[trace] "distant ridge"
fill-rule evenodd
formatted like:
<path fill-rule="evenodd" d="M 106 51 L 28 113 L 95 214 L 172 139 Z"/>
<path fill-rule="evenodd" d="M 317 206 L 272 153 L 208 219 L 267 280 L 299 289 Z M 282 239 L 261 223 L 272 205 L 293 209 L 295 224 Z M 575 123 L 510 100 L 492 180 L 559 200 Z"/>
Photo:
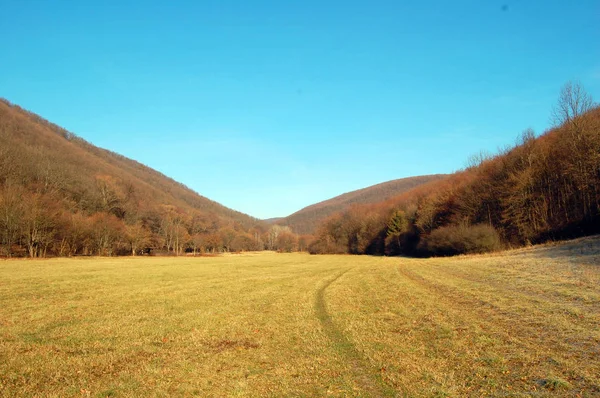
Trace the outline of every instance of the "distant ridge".
<path fill-rule="evenodd" d="M 308 206 L 286 217 L 269 222 L 289 226 L 295 233 L 302 234 L 313 234 L 321 221 L 338 212 L 343 211 L 353 205 L 358 204 L 369 204 L 382 202 L 402 193 L 429 182 L 446 178 L 446 174 L 436 174 L 432 175 L 418 176 L 398 179 L 381 183 L 361 189 L 349 192 L 321 202 Z"/>
<path fill-rule="evenodd" d="M 263 219 L 262 221 L 268 224 L 276 224 L 285 218 L 281 217 L 275 217 L 273 218 Z"/>

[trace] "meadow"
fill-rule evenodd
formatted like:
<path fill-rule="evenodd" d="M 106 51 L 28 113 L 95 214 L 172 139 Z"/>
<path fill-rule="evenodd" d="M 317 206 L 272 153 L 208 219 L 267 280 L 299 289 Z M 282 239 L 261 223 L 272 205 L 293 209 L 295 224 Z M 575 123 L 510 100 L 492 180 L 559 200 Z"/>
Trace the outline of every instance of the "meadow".
<path fill-rule="evenodd" d="M 570 242 L 485 255 L 424 259 L 361 256 L 254 253 L 208 257 L 67 258 L 39 260 L 0 260 L 0 395 L 40 397 L 219 396 L 366 396 L 453 397 L 600 396 L 600 238 L 592 237 Z"/>

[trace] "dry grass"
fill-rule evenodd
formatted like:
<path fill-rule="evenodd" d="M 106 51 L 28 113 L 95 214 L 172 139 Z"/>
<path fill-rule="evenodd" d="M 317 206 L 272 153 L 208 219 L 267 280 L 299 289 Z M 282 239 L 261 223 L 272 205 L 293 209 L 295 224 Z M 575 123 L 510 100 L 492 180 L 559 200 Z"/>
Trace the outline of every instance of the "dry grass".
<path fill-rule="evenodd" d="M 315 256 L 273 253 L 199 258 L 115 258 L 0 261 L 0 396 L 420 396 L 600 396 L 600 238 L 588 238 L 571 243 L 489 255 L 427 260 L 347 256 Z"/>

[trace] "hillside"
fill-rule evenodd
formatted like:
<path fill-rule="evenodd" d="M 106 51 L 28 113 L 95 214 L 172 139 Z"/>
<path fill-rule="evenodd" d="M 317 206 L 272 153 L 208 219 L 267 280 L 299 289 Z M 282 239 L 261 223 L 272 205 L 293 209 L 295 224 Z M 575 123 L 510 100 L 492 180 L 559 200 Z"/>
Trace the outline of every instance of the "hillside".
<path fill-rule="evenodd" d="M 600 112 L 600 107 L 594 106 L 590 96 L 579 86 L 568 83 L 564 86 L 558 103 L 554 109 L 555 126 L 537 137 L 531 129 L 524 131 L 517 139 L 515 144 L 494 156 L 482 156 L 477 163 L 444 179 L 424 185 L 381 203 L 356 207 L 333 215 L 321 224 L 310 251 L 316 253 L 339 253 L 438 256 L 493 251 L 505 246 L 511 247 L 600 233 Z"/>
<path fill-rule="evenodd" d="M 136 225 L 144 238 L 139 243 L 177 252 L 183 250 L 195 234 L 206 235 L 228 229 L 240 234 L 254 228 L 262 228 L 261 222 L 249 216 L 225 207 L 200 195 L 183 185 L 148 167 L 118 154 L 97 147 L 36 115 L 1 99 L 0 104 L 0 212 L 2 216 L 0 248 L 6 255 L 25 247 L 34 252 L 49 250 L 59 252 L 70 234 L 73 216 L 81 217 L 92 231 L 91 225 L 102 221 L 118 232 L 115 246 L 127 246 L 127 229 L 133 230 Z M 106 242 L 90 236 L 66 249 L 69 254 L 96 253 L 111 254 L 114 250 L 100 250 L 99 245 L 108 249 Z M 41 232 L 21 224 L 28 213 L 32 218 L 32 222 L 41 217 L 38 213 L 45 213 L 46 224 Z"/>
<path fill-rule="evenodd" d="M 331 215 L 345 210 L 349 208 L 353 205 L 359 205 L 376 203 L 385 201 L 402 193 L 429 182 L 444 179 L 447 175 L 439 174 L 404 178 L 385 182 L 361 189 L 349 192 L 321 202 L 308 206 L 296 212 L 289 216 L 277 220 L 277 224 L 289 226 L 295 232 L 299 234 L 310 234 L 314 233 L 318 225 L 324 220 Z"/>

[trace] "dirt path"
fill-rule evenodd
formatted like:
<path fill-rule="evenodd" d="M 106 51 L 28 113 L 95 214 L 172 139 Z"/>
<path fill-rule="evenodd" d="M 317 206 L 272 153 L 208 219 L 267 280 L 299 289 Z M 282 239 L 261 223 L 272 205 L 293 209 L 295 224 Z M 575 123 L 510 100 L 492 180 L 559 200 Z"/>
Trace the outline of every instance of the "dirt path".
<path fill-rule="evenodd" d="M 325 297 L 326 289 L 353 268 L 348 268 L 327 281 L 316 291 L 315 300 L 315 313 L 321 324 L 324 332 L 331 341 L 335 349 L 341 356 L 347 360 L 350 365 L 354 380 L 359 387 L 361 391 L 357 391 L 357 396 L 374 397 L 382 397 L 395 396 L 395 391 L 385 384 L 376 369 L 372 368 L 356 348 L 354 344 L 344 335 L 343 331 L 336 326 L 328 312 Z"/>

